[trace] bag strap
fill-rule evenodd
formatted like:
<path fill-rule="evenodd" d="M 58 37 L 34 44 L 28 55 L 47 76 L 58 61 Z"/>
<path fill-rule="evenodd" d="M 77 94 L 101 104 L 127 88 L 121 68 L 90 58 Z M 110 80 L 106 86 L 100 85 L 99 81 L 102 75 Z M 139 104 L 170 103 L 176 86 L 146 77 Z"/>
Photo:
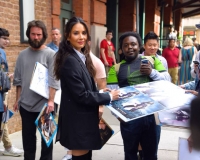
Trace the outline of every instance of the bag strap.
<path fill-rule="evenodd" d="M 114 65 L 115 70 L 117 74 L 118 74 L 121 63 L 116 63 L 118 64 Z"/>

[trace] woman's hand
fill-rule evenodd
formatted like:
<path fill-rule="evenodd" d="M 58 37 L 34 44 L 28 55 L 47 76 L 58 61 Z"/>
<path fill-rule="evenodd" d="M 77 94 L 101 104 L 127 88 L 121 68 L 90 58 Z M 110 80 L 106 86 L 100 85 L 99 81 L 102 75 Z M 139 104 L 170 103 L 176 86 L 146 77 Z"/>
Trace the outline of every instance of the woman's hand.
<path fill-rule="evenodd" d="M 104 88 L 103 90 L 102 88 L 103 92 L 110 92 L 112 90 L 108 88 Z"/>
<path fill-rule="evenodd" d="M 110 94 L 112 95 L 112 100 L 118 100 L 119 98 L 120 91 L 118 90 L 111 90 Z"/>

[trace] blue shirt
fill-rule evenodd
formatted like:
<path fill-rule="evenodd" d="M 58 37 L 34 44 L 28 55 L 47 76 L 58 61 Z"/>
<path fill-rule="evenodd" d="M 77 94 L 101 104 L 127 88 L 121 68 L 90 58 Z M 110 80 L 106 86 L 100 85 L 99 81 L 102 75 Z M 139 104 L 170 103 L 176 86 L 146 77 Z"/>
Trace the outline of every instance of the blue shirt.
<path fill-rule="evenodd" d="M 85 64 L 86 59 L 85 55 L 84 55 L 80 52 L 77 50 L 73 48 L 74 50 L 83 62 Z"/>
<path fill-rule="evenodd" d="M 0 49 L 0 63 L 4 62 L 5 64 L 5 71 L 8 72 L 8 66 L 7 62 L 6 55 L 5 51 L 1 48 Z"/>
<path fill-rule="evenodd" d="M 47 47 L 48 47 L 55 51 L 56 53 L 58 51 L 59 47 L 52 42 L 48 44 L 47 43 Z"/>

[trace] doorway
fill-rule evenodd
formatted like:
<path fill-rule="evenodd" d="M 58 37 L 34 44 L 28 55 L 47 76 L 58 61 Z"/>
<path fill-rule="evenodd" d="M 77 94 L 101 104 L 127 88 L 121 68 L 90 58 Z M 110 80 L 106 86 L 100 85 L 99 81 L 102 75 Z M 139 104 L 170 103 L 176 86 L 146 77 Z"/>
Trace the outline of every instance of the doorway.
<path fill-rule="evenodd" d="M 61 7 L 60 22 L 61 26 L 60 31 L 61 29 L 61 33 L 63 36 L 65 24 L 67 23 L 69 19 L 73 16 L 72 5 L 72 0 L 61 0 Z"/>

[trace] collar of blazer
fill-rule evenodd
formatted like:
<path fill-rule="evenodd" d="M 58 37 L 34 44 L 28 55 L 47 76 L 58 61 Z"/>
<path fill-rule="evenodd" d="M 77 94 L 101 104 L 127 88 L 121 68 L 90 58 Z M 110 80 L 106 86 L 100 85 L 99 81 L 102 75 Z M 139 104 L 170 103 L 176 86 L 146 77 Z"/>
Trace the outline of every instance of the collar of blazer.
<path fill-rule="evenodd" d="M 86 67 L 86 66 L 80 58 L 74 50 L 74 53 L 72 54 L 71 55 L 75 57 L 79 62 L 81 66 L 88 78 L 90 83 L 92 84 L 91 77 Z"/>

